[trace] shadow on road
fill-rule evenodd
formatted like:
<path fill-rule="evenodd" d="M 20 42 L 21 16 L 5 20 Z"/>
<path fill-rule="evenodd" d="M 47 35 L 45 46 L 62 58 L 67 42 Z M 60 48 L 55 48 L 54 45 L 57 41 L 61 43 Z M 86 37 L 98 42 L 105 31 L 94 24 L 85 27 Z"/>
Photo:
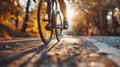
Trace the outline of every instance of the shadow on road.
<path fill-rule="evenodd" d="M 47 45 L 40 45 L 42 46 L 38 46 L 38 48 L 35 48 L 30 50 L 17 55 L 12 57 L 11 58 L 4 61 L 0 61 L 0 65 L 3 66 L 9 64 L 14 61 L 21 58 L 30 53 L 35 52 L 36 52 L 36 54 L 40 53 Z M 31 59 L 26 60 L 29 61 Z M 32 57 L 31 56 L 31 58 L 32 58 Z"/>
<path fill-rule="evenodd" d="M 48 52 L 58 44 L 58 42 L 54 44 L 48 49 L 48 50 L 43 53 L 42 54 L 41 58 L 39 58 L 39 60 L 35 62 L 37 64 L 43 62 L 45 60 L 50 58 L 51 56 L 47 54 Z"/>
<path fill-rule="evenodd" d="M 58 42 L 52 45 L 51 43 L 50 46 L 51 46 L 47 51 L 43 52 L 41 56 L 35 63 L 35 64 L 43 62 L 45 60 L 50 58 L 50 55 L 46 54 L 59 43 Z M 34 58 L 36 55 L 40 54 L 40 53 L 46 46 L 48 49 L 49 45 L 44 45 L 41 47 L 39 47 L 43 49 L 40 49 L 36 50 L 36 52 L 32 57 L 27 60 L 22 64 L 21 63 L 20 67 L 23 67 L 30 62 L 30 60 Z"/>
<path fill-rule="evenodd" d="M 0 66 L 2 67 L 6 67 L 6 65 L 8 65 L 15 61 L 20 59 L 28 54 L 35 52 L 36 53 L 22 63 L 21 65 L 20 63 L 20 67 L 23 67 L 30 62 L 30 60 L 34 58 L 36 55 L 40 55 L 41 51 L 42 51 L 46 48 L 49 47 L 49 45 L 42 44 L 44 45 L 41 45 L 36 48 L 34 48 L 30 50 L 23 52 L 22 53 L 15 56 L 13 56 L 10 58 L 6 60 L 0 61 Z M 50 45 L 50 48 L 46 51 L 41 54 L 42 56 L 37 60 L 38 61 L 34 63 L 40 62 L 50 57 L 51 56 L 47 55 L 47 51 L 48 52 L 53 48 L 54 48 L 56 44 L 57 46 L 58 41 L 57 43 Z"/>
<path fill-rule="evenodd" d="M 97 65 L 101 67 L 103 67 L 99 65 L 104 65 L 104 66 L 105 67 L 118 67 L 116 63 L 110 59 L 106 57 L 110 56 L 109 55 L 104 53 L 98 53 L 96 52 L 100 50 L 94 45 L 95 44 L 86 40 L 82 41 L 84 40 L 78 40 L 73 42 L 74 39 L 72 39 L 71 42 L 67 40 L 64 40 L 58 43 L 59 42 L 56 42 L 52 41 L 52 43 L 48 45 L 43 44 L 39 44 L 37 48 L 33 48 L 24 52 L 23 52 L 4 61 L 0 61 L 0 66 L 3 67 L 8 67 L 6 66 L 10 67 L 7 65 L 13 65 L 12 67 L 16 66 L 19 67 L 41 67 L 42 65 L 44 66 L 48 66 L 54 64 L 52 65 L 56 64 L 56 66 L 60 67 L 61 65 L 61 67 L 65 65 L 67 67 L 82 67 L 81 65 L 85 64 L 86 66 L 87 67 L 91 67 L 93 63 Z M 51 55 L 50 55 L 49 52 L 55 53 Z M 27 55 L 29 55 L 29 57 L 24 57 Z M 63 53 L 60 53 L 61 51 Z M 59 53 L 57 53 L 58 51 Z"/>

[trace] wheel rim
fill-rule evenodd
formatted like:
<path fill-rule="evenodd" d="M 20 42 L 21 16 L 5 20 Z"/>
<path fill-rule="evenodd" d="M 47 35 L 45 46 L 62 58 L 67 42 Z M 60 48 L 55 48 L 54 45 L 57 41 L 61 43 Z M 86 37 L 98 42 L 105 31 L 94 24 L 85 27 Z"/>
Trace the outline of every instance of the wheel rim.
<path fill-rule="evenodd" d="M 56 15 L 56 24 L 55 31 L 57 40 L 60 41 L 61 39 L 62 29 L 63 31 L 62 21 L 61 16 L 59 12 L 57 12 Z"/>

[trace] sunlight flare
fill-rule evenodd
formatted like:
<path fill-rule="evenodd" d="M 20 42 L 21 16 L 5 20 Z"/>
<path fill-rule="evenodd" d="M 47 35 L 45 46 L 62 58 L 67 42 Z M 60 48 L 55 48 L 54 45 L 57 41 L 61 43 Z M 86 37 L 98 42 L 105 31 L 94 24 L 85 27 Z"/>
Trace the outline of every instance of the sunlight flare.
<path fill-rule="evenodd" d="M 67 18 L 69 22 L 72 22 L 72 18 L 74 17 L 75 13 L 74 14 L 75 10 L 74 9 L 69 6 L 68 6 L 67 11 L 66 15 L 67 13 Z"/>

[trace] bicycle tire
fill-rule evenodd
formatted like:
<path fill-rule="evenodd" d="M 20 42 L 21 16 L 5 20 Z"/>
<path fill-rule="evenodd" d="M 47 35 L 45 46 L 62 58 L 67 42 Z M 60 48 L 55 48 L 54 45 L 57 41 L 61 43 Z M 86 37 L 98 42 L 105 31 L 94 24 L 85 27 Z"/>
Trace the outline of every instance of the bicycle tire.
<path fill-rule="evenodd" d="M 55 33 L 58 43 L 60 41 L 62 36 L 60 35 L 62 35 L 63 27 L 62 19 L 59 11 L 56 11 L 56 15 L 55 13 L 56 17 L 55 20 L 56 18 L 55 23 L 56 21 L 55 26 Z"/>
<path fill-rule="evenodd" d="M 44 5 L 49 4 L 44 0 L 40 0 L 38 7 L 37 14 L 37 16 L 38 28 L 39 34 L 40 36 L 42 41 L 47 45 L 48 45 L 52 38 L 53 32 L 53 30 L 49 30 L 49 31 L 45 29 L 45 26 L 52 20 L 50 19 L 47 21 L 43 21 L 44 18 L 47 10 L 47 6 Z M 50 14 L 50 17 L 53 17 L 51 15 L 53 14 Z M 45 11 L 45 9 L 46 9 L 46 10 Z"/>

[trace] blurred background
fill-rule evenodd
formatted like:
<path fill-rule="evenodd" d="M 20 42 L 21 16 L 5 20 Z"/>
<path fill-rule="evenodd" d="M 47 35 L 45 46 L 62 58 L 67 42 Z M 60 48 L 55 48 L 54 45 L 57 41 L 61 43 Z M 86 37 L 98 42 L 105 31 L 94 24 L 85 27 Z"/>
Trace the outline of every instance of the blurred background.
<path fill-rule="evenodd" d="M 120 36 L 120 0 L 69 0 L 65 0 L 67 7 L 67 16 L 70 26 L 69 30 L 65 31 L 65 34 L 71 36 Z M 0 0 L 0 38 L 8 38 L 25 37 L 37 37 L 39 36 L 37 26 L 37 8 L 39 1 L 39 0 L 35 3 L 33 0 Z"/>

